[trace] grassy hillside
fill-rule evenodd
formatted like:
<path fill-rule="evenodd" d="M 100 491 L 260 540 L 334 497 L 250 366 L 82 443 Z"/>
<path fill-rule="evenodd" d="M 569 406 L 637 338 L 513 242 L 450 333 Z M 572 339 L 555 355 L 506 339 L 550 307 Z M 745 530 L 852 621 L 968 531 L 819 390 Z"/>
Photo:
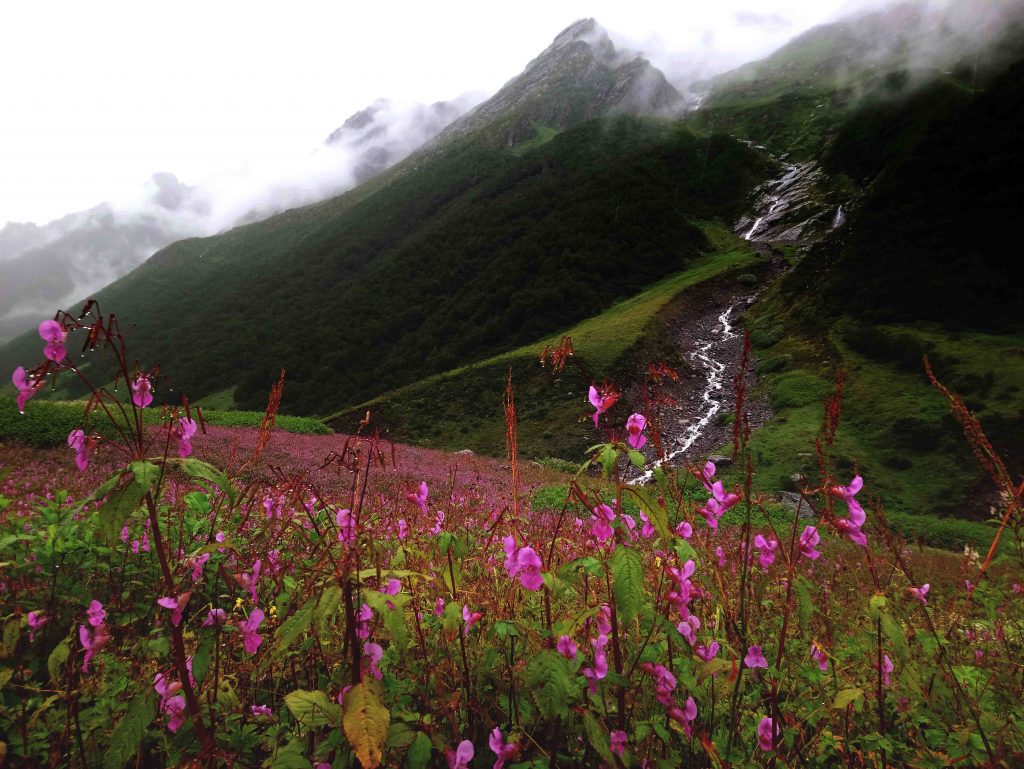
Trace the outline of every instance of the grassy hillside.
<path fill-rule="evenodd" d="M 176 243 L 98 296 L 106 311 L 117 313 L 139 360 L 161 363 L 174 388 L 198 398 L 235 387 L 235 401 L 241 408 L 260 408 L 280 366 L 289 372 L 283 408 L 293 413 L 327 413 L 421 378 L 528 343 L 598 312 L 685 266 L 711 248 L 697 221 L 736 216 L 748 193 L 769 171 L 762 161 L 736 141 L 720 136 L 705 139 L 669 122 L 622 117 L 583 124 L 521 154 L 469 144 L 456 145 L 351 205 L 336 201 L 298 210 L 218 236 Z M 37 358 L 37 340 L 27 336 L 0 351 L 0 368 L 9 369 Z"/>
<path fill-rule="evenodd" d="M 813 473 L 812 439 L 821 421 L 821 399 L 841 365 L 848 373 L 843 422 L 837 447 L 839 466 L 849 474 L 858 466 L 871 481 L 870 489 L 892 507 L 910 512 L 984 516 L 992 502 L 991 485 L 978 467 L 946 405 L 925 378 L 921 357 L 928 353 L 941 380 L 964 396 L 1015 476 L 1024 471 L 1024 314 L 1018 269 L 1009 255 L 1020 250 L 1015 228 L 1024 213 L 1024 165 L 1018 143 L 1024 124 L 1024 68 L 1017 64 L 974 98 L 937 86 L 927 99 L 911 100 L 901 109 L 874 106 L 850 117 L 825 159 L 826 168 L 870 183 L 845 228 L 810 252 L 755 308 L 754 337 L 777 419 L 754 435 L 761 489 L 787 488 L 792 472 Z"/>
<path fill-rule="evenodd" d="M 734 280 L 738 274 L 755 270 L 764 260 L 725 228 L 705 224 L 710 239 L 718 250 L 640 293 L 557 334 L 472 365 L 458 368 L 394 391 L 327 418 L 328 423 L 344 431 L 353 429 L 368 409 L 374 416 L 373 424 L 387 430 L 395 440 L 451 450 L 469 449 L 494 456 L 504 453 L 505 432 L 502 401 L 509 369 L 513 371 L 518 418 L 520 450 L 527 456 L 558 456 L 575 460 L 596 436 L 588 416 L 590 409 L 584 397 L 590 383 L 570 361 L 558 376 L 538 364 L 541 351 L 548 345 L 556 346 L 563 334 L 571 338 L 576 355 L 596 382 L 604 378 L 622 383 L 635 379 L 649 360 L 664 359 L 671 354 L 663 343 L 663 315 L 679 301 L 700 301 L 700 287 L 713 280 Z M 630 406 L 621 401 L 613 415 Z"/>

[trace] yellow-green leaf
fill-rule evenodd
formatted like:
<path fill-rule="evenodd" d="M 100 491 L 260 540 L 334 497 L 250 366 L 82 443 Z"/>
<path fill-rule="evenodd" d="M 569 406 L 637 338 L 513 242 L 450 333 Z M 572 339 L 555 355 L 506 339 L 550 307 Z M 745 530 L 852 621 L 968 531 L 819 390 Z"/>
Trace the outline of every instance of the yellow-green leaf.
<path fill-rule="evenodd" d="M 356 685 L 345 695 L 343 703 L 343 726 L 345 734 L 364 769 L 376 769 L 381 763 L 383 746 L 388 737 L 390 722 L 390 712 L 381 702 L 380 685 L 375 681 L 365 681 Z"/>
<path fill-rule="evenodd" d="M 864 696 L 864 691 L 860 688 L 850 688 L 839 691 L 832 705 L 832 709 L 843 709 L 856 700 Z"/>

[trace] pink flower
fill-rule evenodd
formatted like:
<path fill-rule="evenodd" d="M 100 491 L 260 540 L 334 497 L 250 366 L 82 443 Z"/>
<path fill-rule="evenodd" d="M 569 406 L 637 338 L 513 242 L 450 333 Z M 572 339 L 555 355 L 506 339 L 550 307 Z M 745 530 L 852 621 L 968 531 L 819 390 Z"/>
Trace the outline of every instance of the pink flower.
<path fill-rule="evenodd" d="M 594 406 L 595 410 L 593 417 L 595 427 L 597 427 L 600 415 L 608 410 L 618 401 L 620 394 L 610 389 L 605 388 L 600 391 L 594 386 L 590 386 L 588 395 L 590 404 Z"/>
<path fill-rule="evenodd" d="M 67 439 L 67 445 L 76 452 L 76 464 L 79 470 L 83 471 L 88 467 L 89 459 L 97 443 L 95 439 L 85 434 L 83 430 L 79 429 L 75 429 L 70 432 Z"/>
<path fill-rule="evenodd" d="M 736 505 L 739 500 L 738 494 L 732 493 L 725 494 L 724 488 L 721 482 L 716 481 L 711 486 L 712 497 L 708 499 L 703 508 L 699 511 L 704 517 L 710 529 L 717 530 L 718 520 L 731 508 Z"/>
<path fill-rule="evenodd" d="M 759 745 L 760 749 L 767 752 L 773 751 L 773 744 L 774 740 L 773 733 L 773 718 L 765 716 L 761 719 L 758 725 L 757 729 Z"/>
<path fill-rule="evenodd" d="M 774 562 L 776 551 L 778 547 L 778 541 L 774 539 L 769 540 L 760 534 L 755 537 L 754 544 L 759 550 L 759 562 L 762 569 L 767 572 L 770 565 Z"/>
<path fill-rule="evenodd" d="M 927 601 L 926 596 L 930 589 L 930 584 L 926 583 L 919 587 L 909 587 L 908 590 L 914 598 L 915 597 L 923 605 L 927 605 Z"/>
<path fill-rule="evenodd" d="M 41 322 L 38 328 L 38 332 L 41 338 L 47 342 L 44 348 L 44 356 L 48 359 L 58 363 L 62 361 L 66 356 L 65 341 L 67 337 L 67 333 L 61 324 L 54 320 L 48 320 Z"/>
<path fill-rule="evenodd" d="M 497 759 L 492 769 L 502 769 L 506 761 L 513 760 L 518 757 L 519 749 L 519 745 L 515 743 L 506 743 L 499 728 L 495 727 L 492 731 L 489 738 L 489 746 L 492 752 L 496 753 Z"/>
<path fill-rule="evenodd" d="M 748 652 L 744 659 L 744 662 L 748 668 L 768 668 L 768 662 L 763 653 L 760 645 L 753 645 L 748 648 Z"/>
<path fill-rule="evenodd" d="M 428 491 L 428 487 L 425 481 L 421 481 L 418 491 L 414 493 L 407 493 L 406 496 L 409 501 L 419 506 L 424 515 L 428 515 L 427 503 Z"/>
<path fill-rule="evenodd" d="M 638 413 L 634 413 L 628 419 L 626 425 L 627 432 L 629 433 L 628 443 L 633 449 L 640 450 L 647 443 L 647 438 L 642 433 L 646 427 L 647 421 L 645 417 Z"/>
<path fill-rule="evenodd" d="M 468 769 L 469 763 L 472 759 L 474 755 L 474 750 L 472 742 L 468 740 L 464 740 L 458 746 L 455 751 L 445 746 L 445 754 L 449 769 Z"/>
<path fill-rule="evenodd" d="M 42 380 L 36 382 L 31 379 L 24 368 L 19 366 L 13 373 L 12 378 L 12 382 L 18 390 L 17 405 L 19 412 L 23 414 L 26 402 L 35 395 L 37 391 L 42 385 Z"/>
<path fill-rule="evenodd" d="M 693 533 L 693 527 L 688 521 L 681 521 L 674 530 L 676 535 L 684 539 L 689 539 Z"/>
<path fill-rule="evenodd" d="M 894 671 L 894 664 L 888 655 L 883 655 L 883 658 L 881 668 L 882 679 L 885 686 L 891 686 L 891 675 Z"/>
<path fill-rule="evenodd" d="M 800 556 L 805 557 L 811 560 L 817 560 L 820 556 L 820 552 L 815 549 L 820 541 L 820 536 L 815 526 L 806 526 L 799 539 L 798 543 Z"/>
<path fill-rule="evenodd" d="M 605 541 L 611 539 L 614 533 L 611 523 L 616 517 L 614 510 L 609 506 L 603 503 L 601 503 L 592 510 L 592 535 L 599 541 Z"/>
<path fill-rule="evenodd" d="M 511 578 L 518 577 L 523 587 L 529 590 L 540 590 L 543 585 L 543 578 L 541 574 L 542 563 L 540 557 L 532 547 L 516 548 L 516 542 L 514 537 L 508 536 L 503 538 L 503 544 L 506 554 L 505 566 Z"/>
<path fill-rule="evenodd" d="M 181 694 L 164 700 L 161 704 L 160 709 L 168 718 L 166 726 L 170 732 L 175 733 L 184 723 L 186 716 L 187 707 L 185 699 Z"/>
<path fill-rule="evenodd" d="M 383 657 L 383 649 L 378 643 L 368 642 L 363 645 L 363 656 L 367 658 L 369 662 L 369 670 L 371 675 L 378 680 L 382 680 L 382 673 L 377 665 Z"/>
<path fill-rule="evenodd" d="M 721 546 L 717 546 L 715 552 L 717 557 L 718 563 L 720 568 L 724 568 L 726 564 L 726 557 L 723 549 Z"/>
<path fill-rule="evenodd" d="M 865 548 L 867 543 L 866 535 L 860 530 L 866 520 L 866 516 L 864 510 L 854 497 L 861 489 L 863 485 L 863 478 L 859 475 L 853 478 L 848 487 L 844 486 L 831 487 L 830 492 L 835 496 L 844 500 L 848 506 L 849 514 L 849 519 L 836 519 L 835 524 L 837 528 L 844 533 L 856 544 Z"/>
<path fill-rule="evenodd" d="M 674 703 L 672 696 L 677 684 L 675 676 L 666 668 L 662 664 L 644 662 L 640 664 L 641 669 L 650 674 L 655 680 L 655 688 L 656 697 L 661 704 L 666 707 L 672 707 Z"/>
<path fill-rule="evenodd" d="M 828 660 L 827 653 L 816 643 L 812 641 L 810 657 L 816 661 L 821 671 L 827 671 L 828 667 Z"/>
<path fill-rule="evenodd" d="M 250 709 L 253 716 L 272 716 L 272 710 L 269 706 L 259 705 L 254 705 L 250 707 Z"/>
<path fill-rule="evenodd" d="M 445 602 L 442 597 L 438 597 L 435 602 L 434 611 L 435 616 L 440 616 L 443 614 L 445 606 Z"/>
<path fill-rule="evenodd" d="M 364 641 L 369 638 L 370 632 L 370 622 L 373 617 L 373 610 L 368 604 L 363 603 L 360 608 L 357 618 L 357 626 L 356 633 L 358 638 Z"/>
<path fill-rule="evenodd" d="M 348 509 L 341 509 L 336 515 L 336 523 L 338 527 L 338 540 L 346 545 L 350 545 L 355 542 L 356 538 L 355 525 L 355 518 Z"/>
<path fill-rule="evenodd" d="M 130 384 L 130 388 L 132 391 L 132 401 L 138 408 L 146 408 L 152 403 L 153 397 L 151 393 L 152 387 L 150 380 L 147 376 L 139 374 L 135 378 Z"/>
<path fill-rule="evenodd" d="M 700 628 L 701 624 L 699 618 L 695 615 L 691 614 L 677 625 L 677 630 L 687 641 L 693 647 L 696 643 L 696 631 Z"/>
<path fill-rule="evenodd" d="M 398 536 L 399 540 L 404 540 L 408 537 L 409 531 L 407 523 L 404 519 L 399 519 L 398 524 Z"/>
<path fill-rule="evenodd" d="M 35 631 L 41 628 L 48 620 L 48 618 L 42 616 L 43 612 L 29 611 L 27 617 L 27 622 L 29 629 L 29 639 L 30 643 L 34 642 L 34 637 Z"/>
<path fill-rule="evenodd" d="M 678 723 L 683 729 L 685 734 L 689 736 L 692 732 L 691 722 L 696 719 L 697 713 L 697 706 L 691 695 L 686 701 L 683 708 L 673 705 L 668 708 L 668 716 Z"/>
<path fill-rule="evenodd" d="M 225 625 L 227 618 L 226 613 L 223 609 L 217 608 L 213 608 L 209 610 L 206 618 L 201 625 L 204 627 L 208 627 L 215 626 L 219 627 Z"/>
<path fill-rule="evenodd" d="M 480 612 L 471 612 L 467 604 L 463 606 L 462 614 L 464 621 L 464 634 L 468 633 L 469 629 L 482 618 L 483 614 Z"/>
<path fill-rule="evenodd" d="M 87 611 L 87 621 L 94 627 L 98 627 L 103 624 L 106 616 L 106 613 L 101 603 L 97 600 L 93 599 L 90 603 L 89 609 Z"/>
<path fill-rule="evenodd" d="M 235 575 L 233 576 L 236 583 L 248 592 L 253 602 L 258 601 L 257 584 L 259 580 L 262 562 L 260 558 L 254 561 L 251 571 Z"/>
<path fill-rule="evenodd" d="M 623 754 L 628 741 L 628 737 L 625 731 L 619 730 L 612 730 L 610 733 L 610 749 L 613 754 L 621 757 Z"/>
<path fill-rule="evenodd" d="M 566 635 L 562 635 L 559 639 L 556 646 L 558 652 L 564 656 L 567 660 L 575 661 L 578 652 L 576 644 L 570 636 Z"/>
<path fill-rule="evenodd" d="M 204 554 L 193 559 L 191 559 L 192 572 L 191 577 L 194 583 L 202 577 L 205 563 L 209 561 L 211 554 L 209 553 L 204 553 Z"/>
<path fill-rule="evenodd" d="M 590 642 L 594 652 L 594 664 L 592 668 L 588 667 L 581 670 L 581 672 L 588 682 L 588 687 L 591 693 L 597 693 L 596 681 L 602 680 L 607 676 L 608 670 L 607 657 L 605 651 L 605 647 L 608 641 L 607 635 L 601 633 L 596 639 L 592 638 Z"/>
<path fill-rule="evenodd" d="M 720 648 L 719 642 L 712 641 L 706 648 L 704 645 L 698 645 L 694 647 L 694 651 L 703 661 L 708 662 L 715 658 Z"/>
<path fill-rule="evenodd" d="M 177 627 L 181 621 L 184 607 L 191 597 L 191 590 L 175 597 L 161 597 L 156 601 L 160 606 L 172 610 L 172 624 Z"/>
<path fill-rule="evenodd" d="M 188 418 L 179 418 L 177 423 L 172 432 L 171 436 L 178 448 L 178 456 L 183 458 L 192 455 L 192 450 L 191 440 L 198 428 L 195 420 Z"/>
<path fill-rule="evenodd" d="M 380 590 L 381 593 L 392 596 L 397 596 L 401 591 L 401 583 L 399 579 L 395 578 L 390 578 L 386 586 Z"/>
<path fill-rule="evenodd" d="M 85 652 L 82 669 L 83 672 L 88 672 L 88 664 L 91 658 L 97 654 L 105 645 L 110 637 L 105 625 L 101 623 L 93 626 L 95 628 L 91 630 L 85 625 L 81 625 L 79 631 L 80 641 Z"/>
<path fill-rule="evenodd" d="M 243 636 L 243 645 L 246 652 L 250 654 L 255 654 L 261 644 L 262 639 L 258 632 L 258 628 L 264 619 L 264 613 L 259 608 L 255 608 L 244 622 L 240 622 L 238 626 Z"/>

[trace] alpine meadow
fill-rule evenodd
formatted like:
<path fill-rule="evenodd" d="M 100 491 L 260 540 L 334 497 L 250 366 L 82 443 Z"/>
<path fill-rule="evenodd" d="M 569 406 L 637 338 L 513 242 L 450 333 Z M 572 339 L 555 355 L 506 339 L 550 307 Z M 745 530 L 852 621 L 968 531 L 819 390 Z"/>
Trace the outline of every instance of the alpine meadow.
<path fill-rule="evenodd" d="M 672 50 L 668 17 L 653 20 L 647 44 L 587 17 L 569 25 L 498 90 L 425 105 L 378 99 L 335 130 L 291 172 L 226 201 L 238 178 L 153 175 L 136 203 L 110 202 L 39 225 L 10 220 L 0 231 L 0 369 L 11 379 L 0 390 L 0 767 L 147 767 L 609 769 L 916 769 L 1024 767 L 1024 304 L 1019 235 L 1024 209 L 1024 4 L 1009 0 L 932 0 L 844 5 L 834 16 L 775 1 L 754 13 L 731 1 L 686 23 L 713 23 L 693 51 Z M 711 55 L 733 35 L 780 34 L 794 33 L 765 57 Z M 529 5 L 500 11 L 544 27 L 558 13 Z"/>

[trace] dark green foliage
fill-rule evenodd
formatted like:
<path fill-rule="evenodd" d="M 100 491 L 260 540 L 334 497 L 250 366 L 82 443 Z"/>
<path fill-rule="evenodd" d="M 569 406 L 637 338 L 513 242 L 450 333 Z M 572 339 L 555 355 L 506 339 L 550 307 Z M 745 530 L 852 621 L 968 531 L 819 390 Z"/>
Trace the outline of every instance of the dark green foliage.
<path fill-rule="evenodd" d="M 990 547 L 995 534 L 995 528 L 982 523 L 952 518 L 945 518 L 924 514 L 914 515 L 897 512 L 888 512 L 885 517 L 890 529 L 896 532 L 909 541 L 951 550 L 962 550 L 966 544 L 984 554 Z"/>
<path fill-rule="evenodd" d="M 293 413 L 323 413 L 362 401 L 380 392 L 533 340 L 589 316 L 687 264 L 709 246 L 695 219 L 733 218 L 767 169 L 745 146 L 725 137 L 701 138 L 671 123 L 619 117 L 583 124 L 522 155 L 469 144 L 453 146 L 370 195 L 336 199 L 210 238 L 176 243 L 99 295 L 104 307 L 116 311 L 140 360 L 160 361 L 174 388 L 196 398 L 237 385 L 236 402 L 244 408 L 261 408 L 281 365 L 289 372 L 283 407 Z M 24 337 L 0 352 L 0 364 L 32 361 L 39 341 Z"/>
<path fill-rule="evenodd" d="M 0 440 L 14 440 L 39 448 L 47 448 L 66 444 L 68 434 L 73 430 L 83 426 L 84 402 L 49 402 L 35 398 L 27 402 L 24 414 L 19 414 L 14 399 L 0 398 Z M 259 412 L 219 411 L 203 412 L 208 424 L 217 426 L 240 427 L 259 427 L 264 415 Z M 329 434 L 333 431 L 322 422 L 313 418 L 277 415 L 275 428 L 289 432 L 307 434 Z M 94 411 L 86 425 L 87 429 L 107 435 L 113 435 L 113 429 L 105 416 Z M 150 410 L 144 413 L 146 424 L 158 424 L 162 418 L 159 411 Z"/>

